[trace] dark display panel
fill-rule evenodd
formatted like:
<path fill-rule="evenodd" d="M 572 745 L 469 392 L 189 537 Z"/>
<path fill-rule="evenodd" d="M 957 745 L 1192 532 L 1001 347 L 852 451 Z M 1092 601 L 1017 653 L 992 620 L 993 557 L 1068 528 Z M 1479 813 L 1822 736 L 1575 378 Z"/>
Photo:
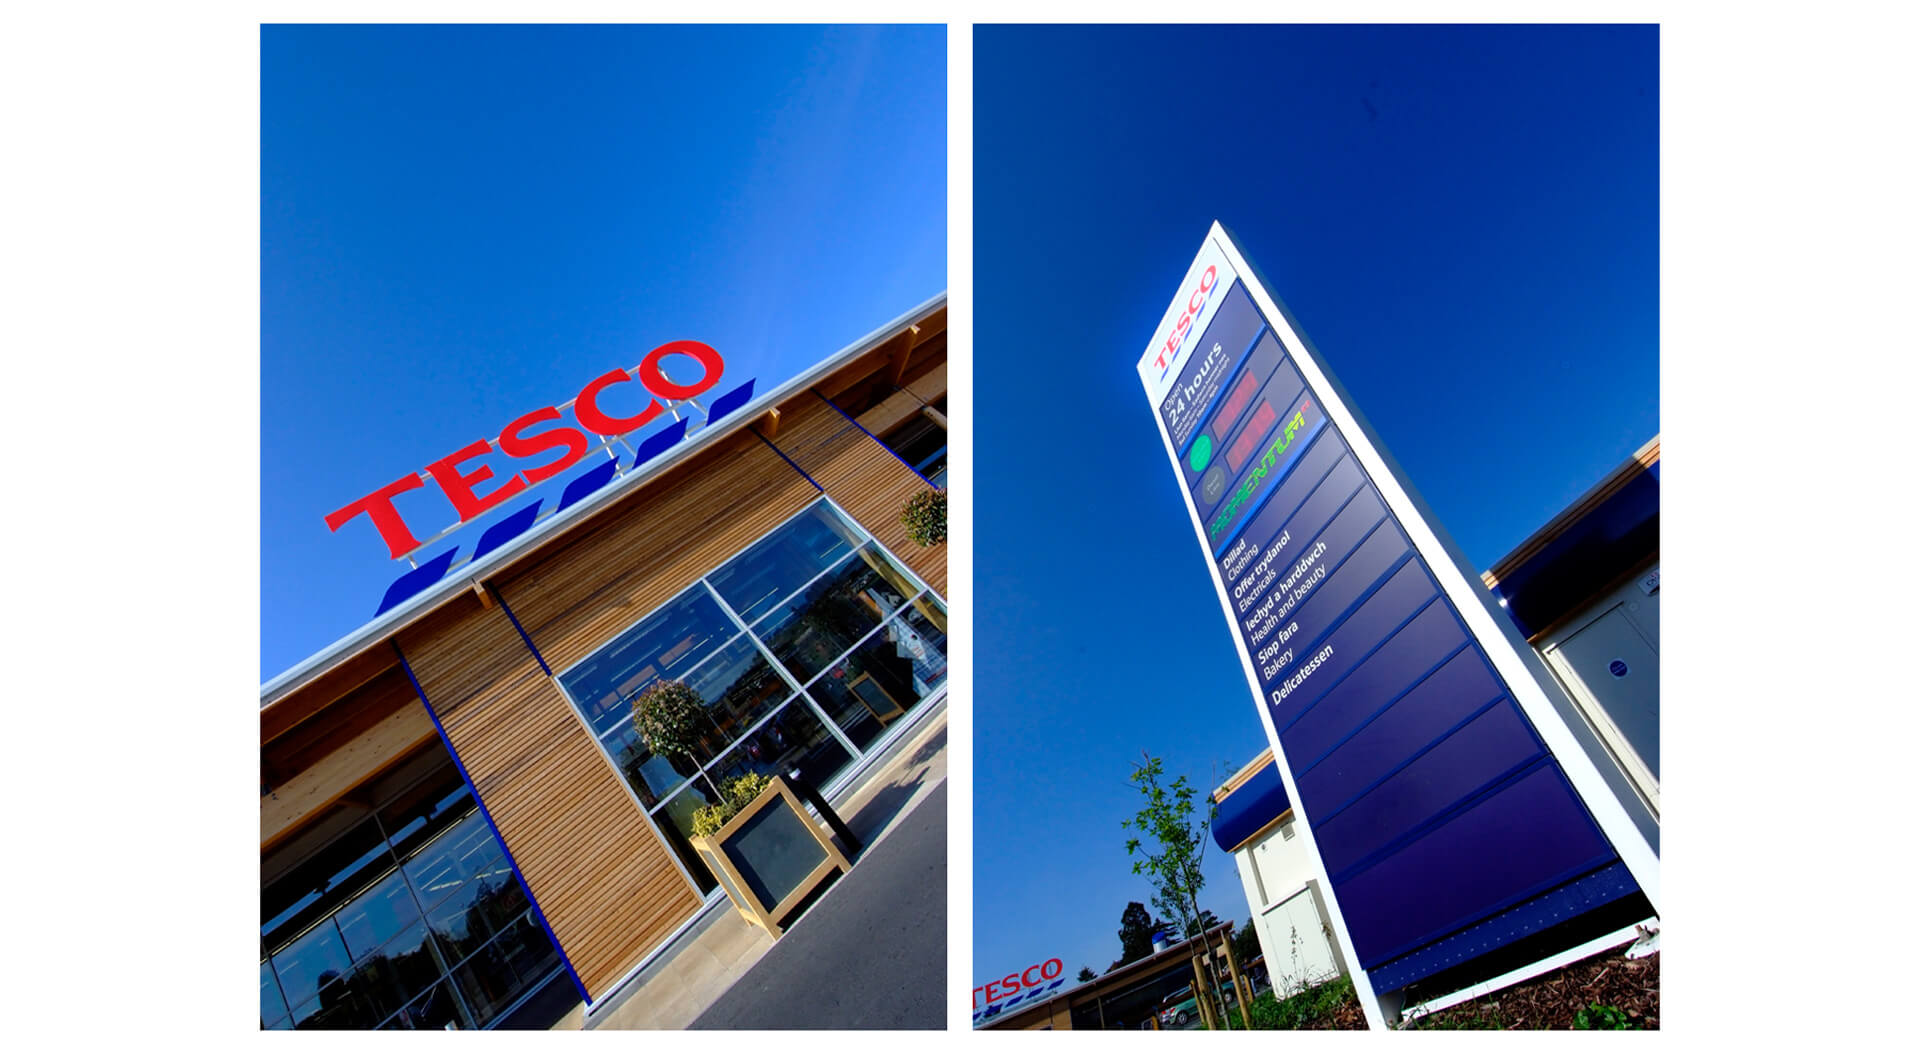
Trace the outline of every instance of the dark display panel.
<path fill-rule="evenodd" d="M 1431 571 L 1237 278 L 1160 409 L 1209 551 L 1226 592 L 1236 636 L 1249 658 L 1363 969 L 1387 968 L 1396 988 L 1486 952 L 1485 942 L 1446 940 L 1517 906 L 1545 903 L 1620 860 Z M 1526 929 L 1506 926 L 1506 942 L 1525 937 Z"/>

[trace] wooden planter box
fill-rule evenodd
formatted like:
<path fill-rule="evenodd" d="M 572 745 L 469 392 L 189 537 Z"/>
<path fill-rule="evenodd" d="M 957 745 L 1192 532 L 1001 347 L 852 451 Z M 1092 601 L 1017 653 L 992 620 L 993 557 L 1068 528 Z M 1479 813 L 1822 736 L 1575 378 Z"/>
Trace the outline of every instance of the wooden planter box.
<path fill-rule="evenodd" d="M 843 875 L 852 869 L 850 863 L 783 778 L 775 776 L 770 785 L 712 836 L 693 836 L 690 841 L 741 914 L 777 939 L 784 930 L 778 921 L 837 872 Z"/>

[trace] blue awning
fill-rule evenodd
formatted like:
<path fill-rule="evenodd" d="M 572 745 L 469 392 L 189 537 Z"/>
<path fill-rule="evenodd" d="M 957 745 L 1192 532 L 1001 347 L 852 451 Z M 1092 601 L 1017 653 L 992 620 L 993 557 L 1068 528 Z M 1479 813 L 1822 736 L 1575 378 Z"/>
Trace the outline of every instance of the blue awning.
<path fill-rule="evenodd" d="M 1212 828 L 1213 837 L 1222 850 L 1231 851 L 1278 819 L 1291 807 L 1277 765 L 1271 761 L 1218 802 Z"/>
<path fill-rule="evenodd" d="M 1659 462 L 1642 470 L 1607 499 L 1568 526 L 1535 555 L 1501 577 L 1493 590 L 1505 602 L 1509 616 L 1528 638 L 1538 634 L 1659 549 Z"/>

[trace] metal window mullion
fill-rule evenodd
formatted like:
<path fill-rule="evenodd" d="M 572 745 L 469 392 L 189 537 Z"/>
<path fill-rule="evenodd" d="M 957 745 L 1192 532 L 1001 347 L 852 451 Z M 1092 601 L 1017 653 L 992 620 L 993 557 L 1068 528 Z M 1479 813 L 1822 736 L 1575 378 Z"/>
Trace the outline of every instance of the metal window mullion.
<path fill-rule="evenodd" d="M 819 499 L 828 504 L 843 521 L 850 525 L 869 542 L 873 544 L 902 574 L 918 585 L 921 590 L 931 592 L 930 585 L 843 509 L 831 497 L 823 492 Z M 944 607 L 946 601 L 935 592 L 935 597 L 940 599 Z"/>
<path fill-rule="evenodd" d="M 878 624 L 862 635 L 855 643 L 822 667 L 820 671 L 807 681 L 803 688 L 810 687 L 831 671 L 833 667 L 844 661 L 856 651 L 863 647 L 877 634 L 886 629 L 887 625 L 900 615 L 916 600 L 922 597 L 931 595 L 931 591 L 923 589 L 909 597 L 899 606 L 881 618 Z"/>
<path fill-rule="evenodd" d="M 839 558 L 798 587 L 779 597 L 770 609 L 754 619 L 753 624 L 757 624 L 837 570 L 848 561 L 857 556 L 862 544 L 853 545 L 848 553 Z M 751 630 L 752 624 L 748 624 L 735 613 L 736 620 L 741 620 L 742 630 Z M 708 588 L 718 600 L 719 596 L 717 588 L 708 583 Z M 703 576 L 701 582 L 707 582 L 707 578 Z M 730 605 L 728 611 L 732 613 Z"/>
<path fill-rule="evenodd" d="M 780 660 L 766 643 L 756 634 L 752 632 L 751 628 L 745 628 L 745 633 L 773 668 L 793 687 L 794 697 L 811 699 L 804 691 L 804 685 Z M 838 727 L 837 723 L 827 718 L 823 724 L 835 738 L 839 742 L 850 751 L 854 758 L 860 757 L 859 751 Z M 740 617 L 720 596 L 718 591 L 704 577 L 700 580 L 711 591 L 716 600 L 731 618 L 739 621 Z M 816 716 L 825 717 L 815 706 Z M 846 555 L 850 558 L 857 552 L 857 546 L 855 551 Z M 778 713 L 778 707 L 773 713 Z M 771 718 L 771 713 L 766 717 Z"/>

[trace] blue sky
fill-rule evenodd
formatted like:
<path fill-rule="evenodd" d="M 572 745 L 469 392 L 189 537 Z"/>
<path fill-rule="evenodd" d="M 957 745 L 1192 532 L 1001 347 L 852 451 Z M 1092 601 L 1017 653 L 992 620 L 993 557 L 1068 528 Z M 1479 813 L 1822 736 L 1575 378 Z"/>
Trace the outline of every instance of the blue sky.
<path fill-rule="evenodd" d="M 1128 900 L 1151 904 L 1148 882 L 1130 874 L 1120 824 L 1140 803 L 1125 777 L 1146 750 L 1206 791 L 1266 746 L 1264 734 L 1134 367 L 1212 221 L 1223 221 L 1303 327 L 1469 560 L 1483 570 L 1659 431 L 1658 31 L 1646 27 L 981 27 L 975 33 L 976 520 L 975 983 L 1053 956 L 1100 971 L 1119 954 L 1118 922 Z M 1241 922 L 1248 911 L 1231 859 L 1210 845 L 1202 905 Z"/>
<path fill-rule="evenodd" d="M 703 340 L 727 357 L 726 384 L 756 376 L 763 392 L 946 288 L 946 68 L 944 27 L 670 26 L 271 26 L 261 29 L 261 679 L 263 683 L 365 623 L 400 571 L 364 515 L 330 534 L 325 515 L 544 406 L 569 401 L 587 381 L 676 338 Z M 458 519 L 447 499 L 430 487 L 401 496 L 396 507 L 422 540 Z M 544 493 L 550 506 L 572 471 L 494 511 L 496 517 Z M 467 554 L 490 517 L 422 554 L 462 541 Z M 517 464 L 495 453 L 487 492 Z"/>

